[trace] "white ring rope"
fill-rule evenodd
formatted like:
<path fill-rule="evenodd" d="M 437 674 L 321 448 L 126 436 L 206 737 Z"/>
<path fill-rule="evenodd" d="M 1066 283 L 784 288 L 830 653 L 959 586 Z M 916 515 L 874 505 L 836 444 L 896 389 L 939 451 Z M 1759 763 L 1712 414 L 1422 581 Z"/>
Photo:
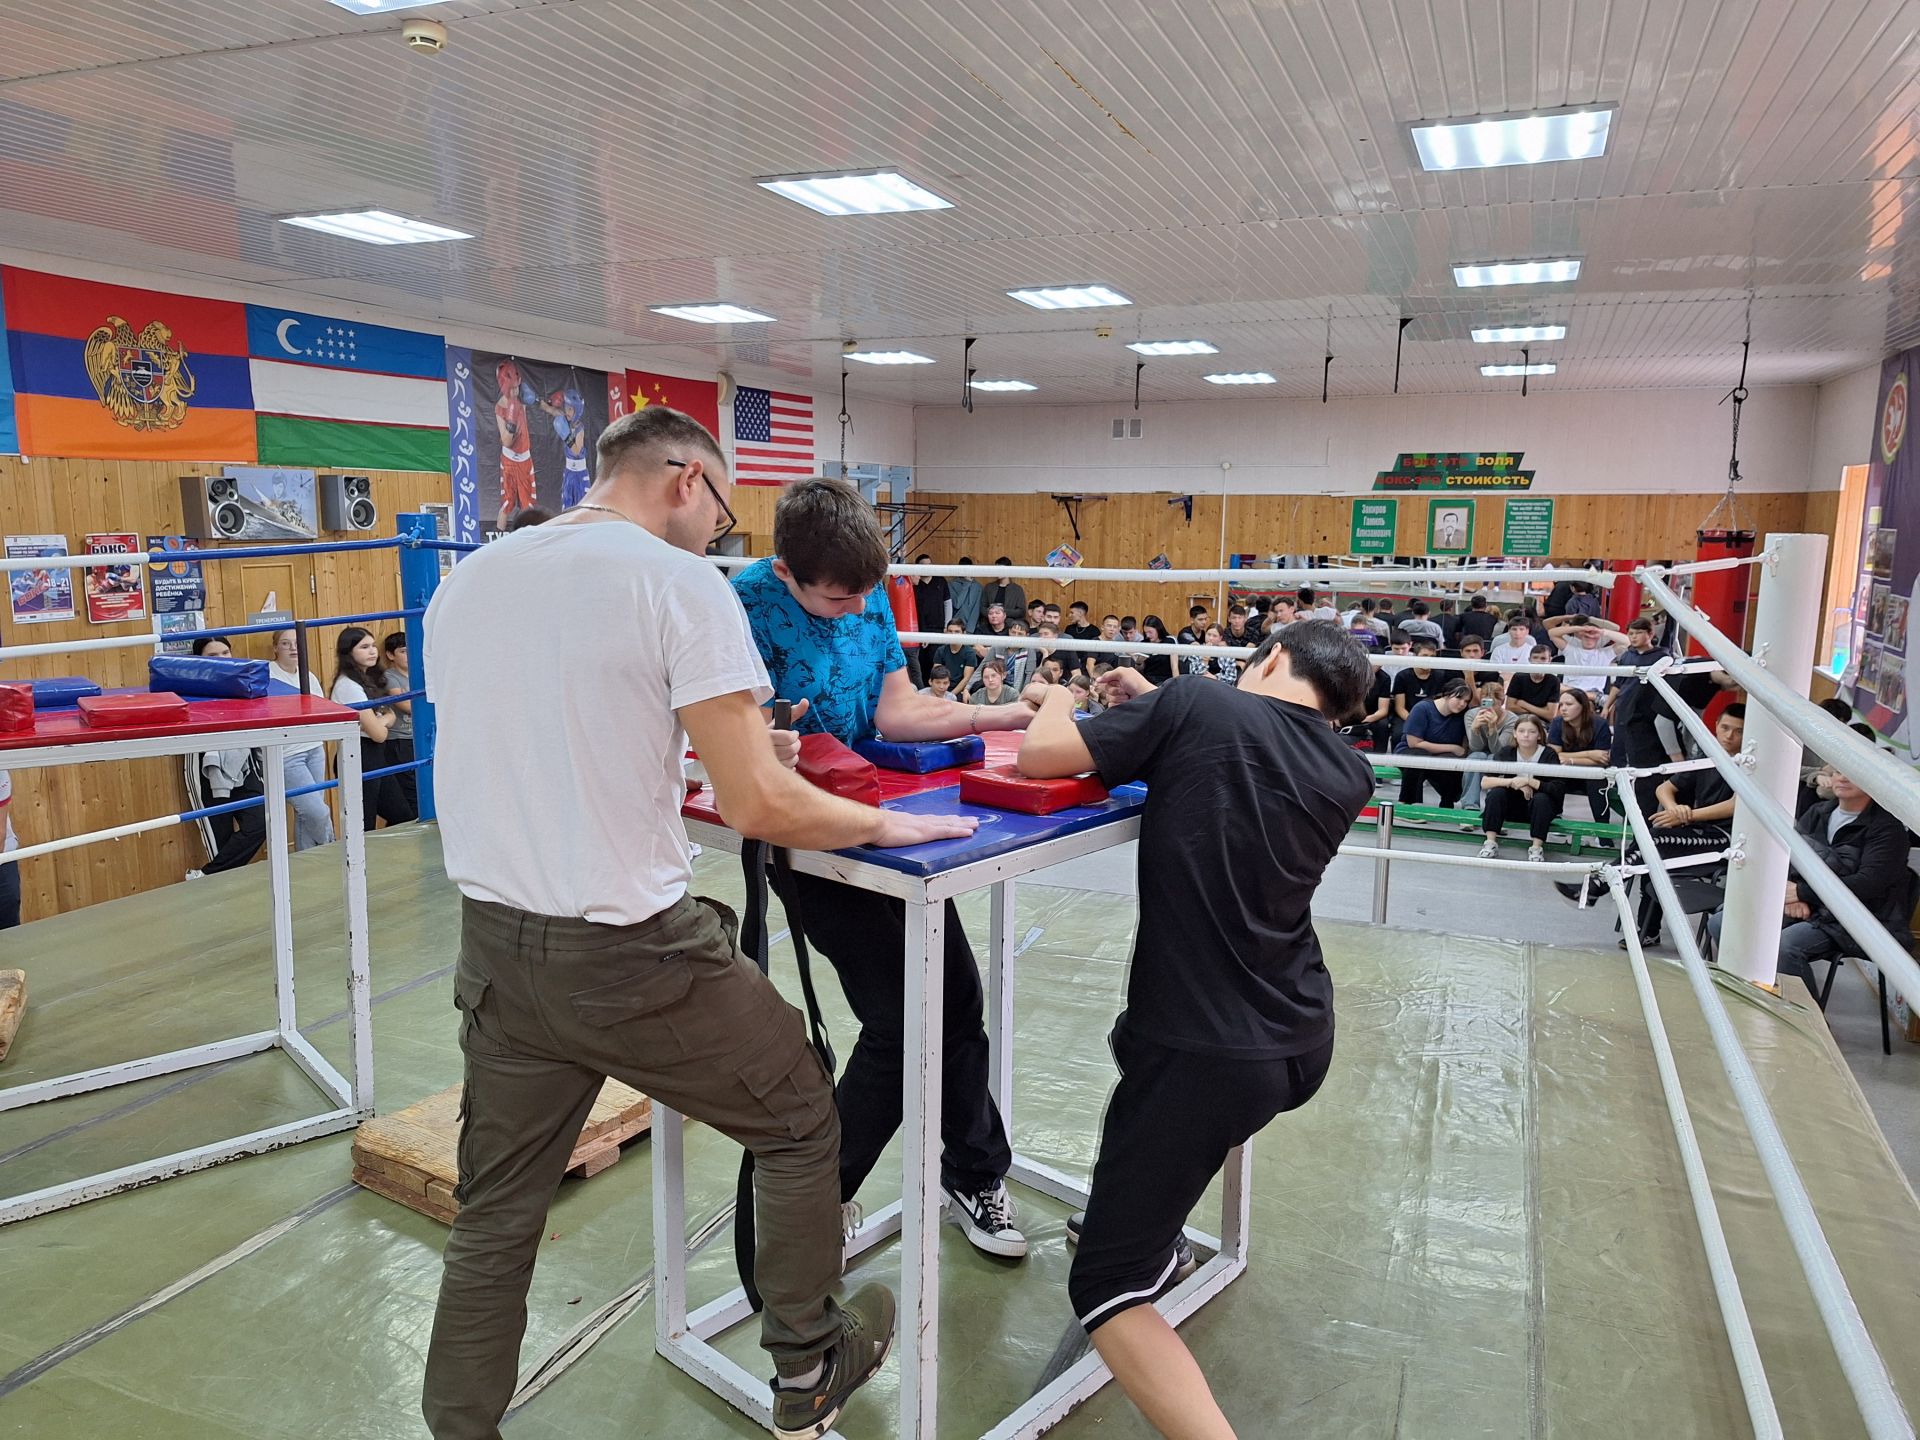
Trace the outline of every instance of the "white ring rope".
<path fill-rule="evenodd" d="M 1610 589 L 1622 573 L 1565 567 L 1530 569 L 1508 567 L 1491 569 L 1396 567 L 1156 570 L 1152 569 L 995 565 L 891 564 L 886 571 L 890 576 L 1044 580 L 1065 585 L 1077 580 L 1109 582 L 1142 581 L 1167 584 L 1186 583 L 1281 586 L 1286 585 L 1349 590 L 1370 587 L 1404 588 L 1404 584 L 1426 584 L 1434 581 L 1531 583 L 1581 581 Z M 706 556 L 721 569 L 740 569 L 770 557 Z"/>

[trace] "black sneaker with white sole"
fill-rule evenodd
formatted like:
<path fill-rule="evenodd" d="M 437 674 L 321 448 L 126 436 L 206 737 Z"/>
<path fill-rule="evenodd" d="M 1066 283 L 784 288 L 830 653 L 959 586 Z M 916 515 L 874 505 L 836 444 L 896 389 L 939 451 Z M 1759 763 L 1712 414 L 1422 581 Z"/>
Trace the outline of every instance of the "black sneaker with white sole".
<path fill-rule="evenodd" d="M 803 1389 L 787 1388 L 777 1375 L 773 1392 L 773 1433 L 781 1440 L 814 1440 L 830 1431 L 851 1395 L 878 1372 L 891 1350 L 896 1328 L 895 1302 L 891 1292 L 878 1283 L 862 1287 L 842 1305 L 842 1335 L 820 1361 L 821 1372 L 813 1384 Z"/>
<path fill-rule="evenodd" d="M 1002 1179 L 970 1194 L 944 1185 L 948 1212 L 974 1246 L 986 1253 L 1006 1258 L 1022 1258 L 1027 1254 L 1028 1246 L 1026 1238 L 1015 1224 L 1015 1207 Z"/>
<path fill-rule="evenodd" d="M 1198 1267 L 1198 1259 L 1187 1237 L 1182 1233 L 1176 1237 L 1175 1246 L 1177 1261 L 1170 1285 L 1186 1280 Z M 1069 1246 L 1078 1246 L 1085 1215 L 1083 1211 L 1074 1213 L 1068 1217 L 1065 1226 L 1066 1239 Z"/>

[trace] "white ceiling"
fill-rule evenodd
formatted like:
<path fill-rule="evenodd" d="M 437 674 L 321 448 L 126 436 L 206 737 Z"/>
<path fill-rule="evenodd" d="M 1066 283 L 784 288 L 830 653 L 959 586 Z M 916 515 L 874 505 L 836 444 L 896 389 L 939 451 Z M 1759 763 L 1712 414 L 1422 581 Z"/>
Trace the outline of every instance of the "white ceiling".
<path fill-rule="evenodd" d="M 1220 355 L 1149 361 L 1144 394 L 1154 399 L 1319 393 L 1331 311 L 1334 394 L 1389 391 L 1398 318 L 1407 314 L 1403 391 L 1484 391 L 1477 364 L 1519 354 L 1467 340 L 1471 324 L 1562 320 L 1570 335 L 1533 353 L 1561 366 L 1542 390 L 1732 385 L 1751 301 L 1754 384 L 1819 382 L 1920 340 L 1915 204 L 1920 0 L 1013 0 L 548 0 L 467 0 L 362 20 L 320 0 L 41 0 L 0 13 L 0 244 L 379 304 L 398 315 L 569 340 L 664 369 L 768 368 L 827 390 L 838 381 L 840 340 L 925 350 L 939 365 L 854 372 L 855 392 L 927 404 L 959 400 L 961 336 L 975 335 L 981 376 L 1019 375 L 1040 391 L 981 404 L 1122 399 L 1133 393 L 1131 338 L 1209 338 Z M 1557 165 L 1428 175 L 1413 164 L 1408 122 L 1599 102 L 1619 106 L 1606 157 Z M 947 212 L 827 219 L 756 188 L 754 176 L 892 166 L 956 202 Z M 273 215 L 371 204 L 475 232 L 455 245 L 373 247 L 280 226 Z M 1572 256 L 1586 263 L 1576 285 L 1459 292 L 1452 261 Z M 1130 309 L 1043 315 L 1005 297 L 1010 287 L 1086 281 L 1111 283 L 1137 302 Z M 649 304 L 717 298 L 778 315 L 774 325 L 714 330 L 648 313 Z M 394 32 L 414 17 L 443 20 L 452 36 L 444 55 L 414 56 Z M 1280 386 L 1216 389 L 1198 378 L 1209 369 L 1270 369 Z"/>

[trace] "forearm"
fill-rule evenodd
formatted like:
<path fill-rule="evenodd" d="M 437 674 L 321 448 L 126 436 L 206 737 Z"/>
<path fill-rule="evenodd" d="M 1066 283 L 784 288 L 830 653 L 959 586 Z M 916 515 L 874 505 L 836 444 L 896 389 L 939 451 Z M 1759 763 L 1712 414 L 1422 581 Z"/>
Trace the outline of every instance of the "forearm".
<path fill-rule="evenodd" d="M 880 837 L 881 812 L 876 808 L 833 796 L 771 761 L 766 767 L 757 767 L 746 794 L 725 792 L 716 786 L 715 799 L 723 820 L 745 837 L 764 840 L 787 849 L 836 850 L 871 843 Z"/>
<path fill-rule="evenodd" d="M 1078 729 L 1071 692 L 1062 687 L 1051 687 L 1029 726 L 1018 757 L 1018 767 L 1023 775 L 1033 778 L 1055 778 L 1082 773 L 1093 768 L 1092 757 Z"/>

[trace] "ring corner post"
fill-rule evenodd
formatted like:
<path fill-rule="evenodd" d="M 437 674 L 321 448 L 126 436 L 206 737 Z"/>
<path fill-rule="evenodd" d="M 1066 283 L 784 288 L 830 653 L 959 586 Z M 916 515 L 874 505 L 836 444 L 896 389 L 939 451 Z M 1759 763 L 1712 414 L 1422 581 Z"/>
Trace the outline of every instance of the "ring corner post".
<path fill-rule="evenodd" d="M 417 773 L 418 810 L 421 821 L 434 821 L 437 817 L 433 786 L 436 719 L 432 703 L 424 694 L 412 702 L 415 758 L 424 762 Z M 440 576 L 439 550 L 415 546 L 402 546 L 399 557 L 403 609 L 423 611 L 433 598 Z M 426 688 L 423 615 L 408 615 L 404 623 L 415 688 Z M 397 533 L 404 539 L 430 541 L 447 538 L 438 535 L 438 517 L 425 513 L 406 513 L 396 516 Z"/>

